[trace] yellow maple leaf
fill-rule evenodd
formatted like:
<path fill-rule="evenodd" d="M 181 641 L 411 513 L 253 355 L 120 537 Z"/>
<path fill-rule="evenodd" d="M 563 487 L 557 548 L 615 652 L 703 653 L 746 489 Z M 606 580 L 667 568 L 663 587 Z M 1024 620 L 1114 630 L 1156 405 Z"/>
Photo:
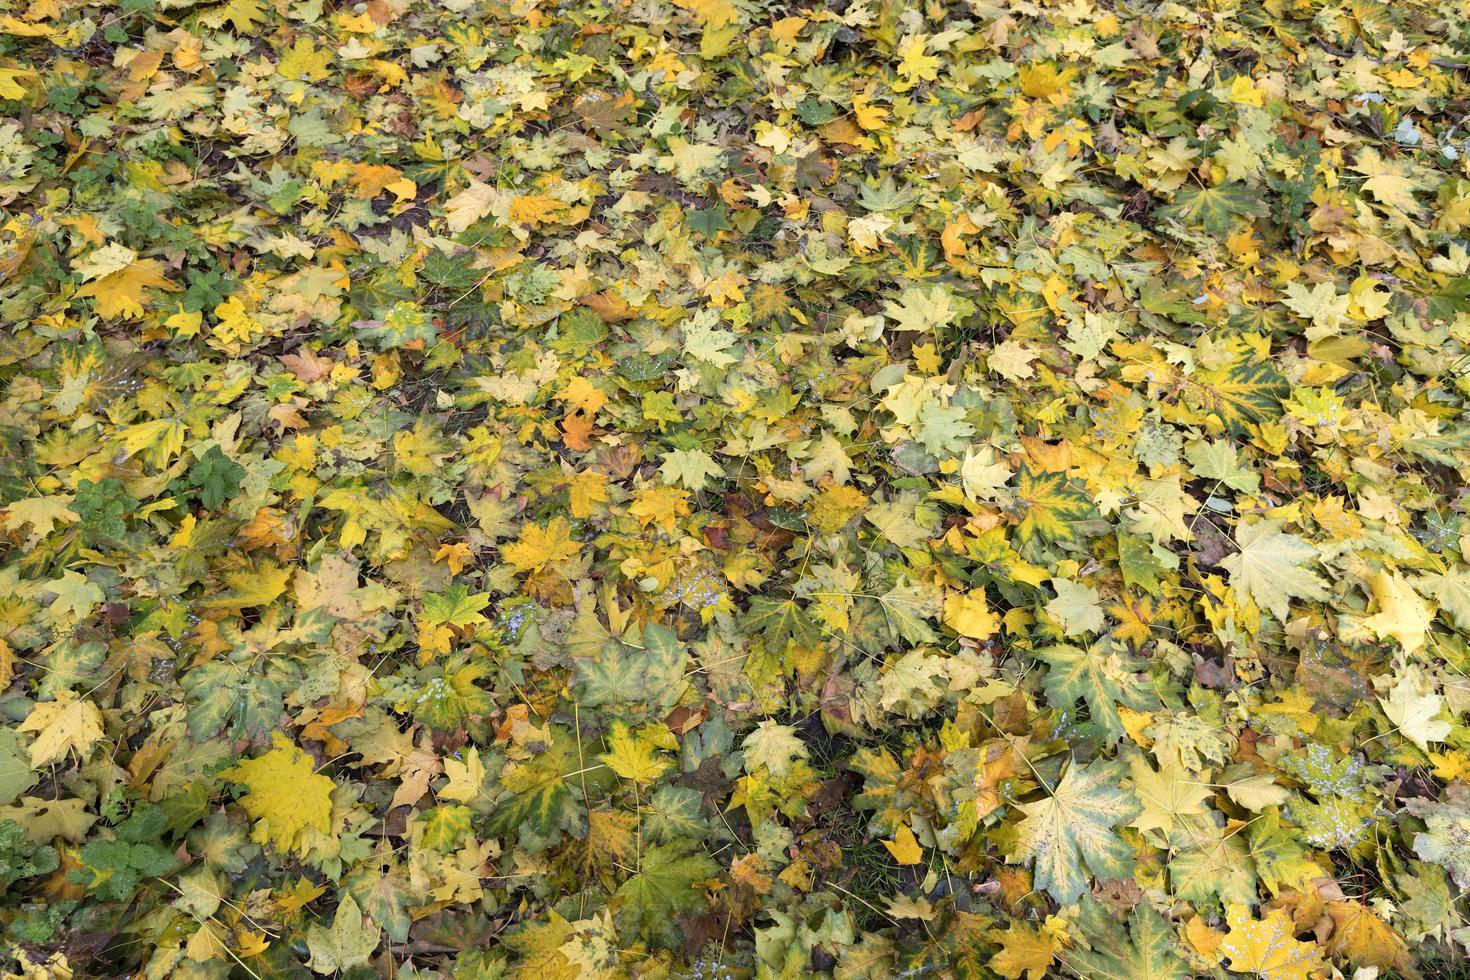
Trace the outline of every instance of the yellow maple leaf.
<path fill-rule="evenodd" d="M 738 17 L 738 10 L 726 0 L 675 0 L 675 5 L 694 14 L 704 28 L 718 29 L 734 22 Z"/>
<path fill-rule="evenodd" d="M 1379 702 L 1385 714 L 1399 732 L 1427 753 L 1429 741 L 1442 742 L 1452 731 L 1452 723 L 1440 719 L 1446 699 L 1435 694 L 1420 670 L 1412 666 L 1408 671 L 1398 677 L 1387 697 L 1379 697 Z"/>
<path fill-rule="evenodd" d="M 1411 975 L 1411 962 L 1403 938 L 1371 908 L 1355 900 L 1340 900 L 1326 903 L 1326 909 L 1333 922 L 1333 932 L 1327 943 L 1329 953 L 1347 958 L 1354 966 L 1369 966 Z"/>
<path fill-rule="evenodd" d="M 923 851 L 911 829 L 906 825 L 901 825 L 895 834 L 893 841 L 882 840 L 883 845 L 900 865 L 910 866 L 920 864 L 923 860 Z"/>
<path fill-rule="evenodd" d="M 243 958 L 258 956 L 269 948 L 270 944 L 264 932 L 254 932 L 238 927 L 235 933 L 237 955 Z"/>
<path fill-rule="evenodd" d="M 272 735 L 273 749 L 256 758 L 242 761 L 223 774 L 232 781 L 246 786 L 248 791 L 238 802 L 257 823 L 251 838 L 261 844 L 272 843 L 278 850 L 299 849 L 303 832 L 313 830 L 323 834 L 330 833 L 332 824 L 332 779 L 315 772 L 312 758 L 279 732 Z"/>
<path fill-rule="evenodd" d="M 1005 931 L 994 935 L 1003 948 L 988 963 L 989 968 L 1009 980 L 1017 980 L 1024 973 L 1028 980 L 1040 980 L 1045 977 L 1058 949 L 1059 944 L 1055 936 L 1019 925 L 1015 925 Z"/>
<path fill-rule="evenodd" d="M 1198 954 L 1211 964 L 1217 963 L 1219 958 L 1218 949 L 1224 938 L 1224 933 L 1209 927 L 1202 916 L 1197 915 L 1186 924 L 1184 932 L 1185 938 Z"/>
<path fill-rule="evenodd" d="M 998 810 L 1003 803 L 1000 793 L 1000 784 L 1016 774 L 1016 754 L 1009 742 L 995 741 L 982 748 L 982 757 L 977 764 L 973 783 L 975 790 L 974 799 L 978 818 Z"/>
<path fill-rule="evenodd" d="M 107 319 L 136 319 L 142 317 L 152 300 L 149 289 L 160 289 L 174 293 L 181 288 L 163 276 L 161 263 L 151 259 L 138 259 L 118 271 L 106 274 L 83 285 L 75 295 L 84 298 L 93 298 L 96 302 L 96 311 Z"/>
<path fill-rule="evenodd" d="M 26 69 L 6 68 L 0 68 L 0 97 L 7 99 L 21 99 L 27 96 L 27 85 L 34 85 L 39 76 L 34 72 Z"/>
<path fill-rule="evenodd" d="M 573 406 L 589 416 L 594 416 L 608 401 L 606 394 L 595 386 L 585 377 L 579 376 L 572 379 L 558 394 L 558 399 Z"/>
<path fill-rule="evenodd" d="M 206 26 L 217 29 L 223 26 L 228 21 L 233 25 L 236 31 L 242 34 L 249 32 L 263 19 L 262 4 L 257 0 L 232 0 L 221 7 L 215 8 L 203 14 L 200 19 Z"/>
<path fill-rule="evenodd" d="M 1261 108 L 1264 104 L 1265 95 L 1248 76 L 1242 74 L 1235 76 L 1228 92 L 1229 101 L 1238 104 Z"/>
<path fill-rule="evenodd" d="M 290 888 L 281 887 L 276 889 L 273 898 L 273 905 L 287 916 L 293 915 L 325 892 L 325 886 L 315 884 L 306 878 L 301 876 Z"/>
<path fill-rule="evenodd" d="M 57 32 L 49 26 L 38 24 L 28 24 L 14 16 L 0 17 L 0 33 L 21 37 L 49 37 Z"/>
<path fill-rule="evenodd" d="M 371 34 L 378 30 L 378 25 L 368 13 L 356 15 L 337 14 L 336 23 L 344 30 L 352 33 Z"/>
<path fill-rule="evenodd" d="M 1382 640 L 1391 637 L 1398 640 L 1406 651 L 1411 653 L 1420 650 L 1426 643 L 1429 625 L 1434 615 L 1434 608 L 1419 596 L 1410 583 L 1401 575 L 1381 570 L 1369 580 L 1371 591 L 1379 606 L 1380 612 L 1364 620 L 1364 625 Z"/>
<path fill-rule="evenodd" d="M 509 218 L 514 223 L 534 227 L 552 220 L 555 213 L 565 208 L 563 202 L 546 195 L 533 194 L 516 196 L 509 203 Z"/>
<path fill-rule="evenodd" d="M 1168 760 L 1156 772 L 1141 753 L 1134 753 L 1129 760 L 1130 773 L 1142 810 L 1130 825 L 1140 831 L 1159 830 L 1167 837 L 1179 826 L 1189 827 L 1193 822 L 1190 818 L 1204 816 L 1208 811 L 1207 802 L 1214 792 L 1208 781 L 1208 772 L 1198 777 L 1191 773 L 1178 762 L 1176 754 L 1171 752 Z"/>
<path fill-rule="evenodd" d="M 707 281 L 702 289 L 714 306 L 723 307 L 730 304 L 743 302 L 744 298 L 744 286 L 748 284 L 748 278 L 732 270 L 727 270 L 721 274 Z"/>
<path fill-rule="evenodd" d="M 568 488 L 569 507 L 573 516 L 579 519 L 585 519 L 591 516 L 595 505 L 607 502 L 609 498 L 606 474 L 590 470 L 575 474 L 569 481 Z"/>
<path fill-rule="evenodd" d="M 441 624 L 419 624 L 416 641 L 419 649 L 419 665 L 426 665 L 436 656 L 448 655 L 452 647 L 453 631 L 451 627 Z"/>
<path fill-rule="evenodd" d="M 937 79 L 941 63 L 940 59 L 925 52 L 928 36 L 918 35 L 908 39 L 897 47 L 900 60 L 896 71 L 905 81 L 893 85 L 894 91 L 903 91 L 911 88 L 920 81 L 932 81 Z"/>
<path fill-rule="evenodd" d="M 267 606 L 285 592 L 292 573 L 291 567 L 281 567 L 270 561 L 265 561 L 253 570 L 227 573 L 223 578 L 231 587 L 231 592 L 206 603 L 209 607 L 235 609 Z"/>
<path fill-rule="evenodd" d="M 944 623 L 961 636 L 984 640 L 995 634 L 1000 629 L 1000 619 L 989 609 L 983 590 L 977 589 L 967 593 L 951 595 L 946 601 L 944 611 Z"/>
<path fill-rule="evenodd" d="M 215 306 L 213 313 L 219 320 L 212 330 L 212 335 L 220 344 L 227 345 L 239 342 L 248 342 L 256 338 L 265 328 L 255 319 L 250 310 L 237 296 L 231 296 L 224 302 Z"/>
<path fill-rule="evenodd" d="M 597 757 L 620 776 L 642 783 L 651 782 L 673 765 L 672 758 L 659 751 L 676 749 L 678 743 L 667 727 L 657 723 L 651 723 L 635 730 L 620 720 L 614 720 L 607 741 L 610 751 Z"/>
<path fill-rule="evenodd" d="M 867 94 L 857 94 L 853 100 L 853 111 L 859 126 L 863 129 L 869 131 L 875 131 L 883 128 L 890 113 L 886 108 L 874 105 Z"/>
<path fill-rule="evenodd" d="M 1406 69 L 1395 68 L 1382 70 L 1381 74 L 1384 79 L 1397 88 L 1414 88 L 1424 84 L 1426 79 Z"/>
<path fill-rule="evenodd" d="M 72 511 L 69 505 L 75 499 L 73 494 L 56 494 L 54 495 L 23 498 L 5 505 L 4 527 L 8 531 L 14 531 L 25 525 L 29 525 L 33 532 L 28 541 L 28 547 L 32 547 L 52 532 L 58 523 L 69 524 L 80 520 L 79 515 Z"/>
<path fill-rule="evenodd" d="M 546 528 L 531 524 L 524 527 L 517 541 L 504 549 L 503 557 L 521 572 L 537 571 L 547 565 L 577 557 L 580 551 L 580 544 L 571 539 L 569 522 L 559 517 L 552 520 Z"/>
<path fill-rule="evenodd" d="M 285 79 L 318 80 L 329 76 L 334 53 L 328 48 L 318 49 L 310 37 L 303 35 L 297 39 L 293 47 L 285 50 L 277 65 L 277 73 Z"/>
<path fill-rule="evenodd" d="M 102 714 L 96 705 L 72 691 L 64 689 L 59 691 L 55 700 L 38 702 L 27 717 L 18 727 L 19 732 L 37 732 L 37 739 L 29 746 L 30 762 L 34 768 L 62 759 L 73 749 L 84 759 L 90 748 L 104 737 Z"/>
<path fill-rule="evenodd" d="M 1241 905 L 1231 905 L 1226 916 L 1231 930 L 1218 948 L 1222 955 L 1230 958 L 1229 969 L 1241 973 L 1254 973 L 1265 980 L 1308 980 L 1313 972 L 1325 969 L 1321 949 L 1315 945 L 1294 939 L 1295 927 L 1286 910 L 1276 909 L 1261 921 L 1252 921 L 1249 908 Z"/>
<path fill-rule="evenodd" d="M 1466 775 L 1470 775 L 1470 756 L 1463 751 L 1451 750 L 1443 753 L 1433 752 L 1428 753 L 1430 761 L 1434 767 L 1432 771 L 1435 776 L 1447 783 L 1463 779 Z"/>
<path fill-rule="evenodd" d="M 451 573 L 457 575 L 473 555 L 468 544 L 462 542 L 441 544 L 434 556 L 433 561 L 437 562 L 444 561 L 450 569 Z"/>
<path fill-rule="evenodd" d="M 670 486 L 642 488 L 634 492 L 633 501 L 627 511 L 639 520 L 640 525 L 646 527 L 655 523 L 667 533 L 672 534 L 678 517 L 690 514 L 689 492 Z"/>
<path fill-rule="evenodd" d="M 1060 102 L 1067 97 L 1073 72 L 1066 70 L 1059 71 L 1055 64 L 1044 62 L 1019 68 L 1017 77 L 1023 94 L 1030 98 L 1047 99 L 1054 102 Z"/>
<path fill-rule="evenodd" d="M 681 181 L 687 183 L 694 181 L 701 172 L 716 167 L 723 158 L 725 151 L 717 145 L 705 144 L 692 144 L 681 137 L 670 137 L 667 143 L 668 154 L 659 160 L 660 167 L 666 172 L 672 172 Z"/>
<path fill-rule="evenodd" d="M 117 242 L 113 242 L 92 251 L 82 258 L 73 262 L 72 271 L 85 282 L 102 278 L 125 269 L 138 259 L 138 252 Z"/>
<path fill-rule="evenodd" d="M 467 188 L 447 200 L 444 206 L 446 226 L 455 234 L 463 232 L 476 222 L 491 214 L 496 205 L 499 194 L 490 184 L 472 180 Z"/>
<path fill-rule="evenodd" d="M 436 798 L 455 802 L 472 803 L 483 795 L 482 785 L 486 776 L 486 771 L 477 748 L 472 746 L 463 755 L 462 761 L 451 757 L 445 757 L 443 761 L 444 775 L 448 777 L 448 783 L 436 792 Z"/>
<path fill-rule="evenodd" d="M 383 59 L 375 59 L 368 62 L 383 80 L 386 88 L 400 88 L 409 78 L 402 66 L 395 62 Z M 393 191 L 401 201 L 415 196 L 417 191 L 416 183 L 406 178 L 387 186 L 388 190 Z M 411 192 L 407 192 L 408 187 L 414 188 Z"/>
<path fill-rule="evenodd" d="M 203 316 L 201 311 L 181 311 L 171 315 L 164 320 L 164 325 L 174 331 L 175 337 L 181 339 L 198 335 L 203 325 Z"/>

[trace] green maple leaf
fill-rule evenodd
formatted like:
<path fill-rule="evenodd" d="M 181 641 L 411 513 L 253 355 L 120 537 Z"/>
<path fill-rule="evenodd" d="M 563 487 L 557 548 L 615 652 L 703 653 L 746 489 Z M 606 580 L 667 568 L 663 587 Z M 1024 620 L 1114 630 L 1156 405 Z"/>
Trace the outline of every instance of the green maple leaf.
<path fill-rule="evenodd" d="M 105 599 L 105 594 L 101 588 L 91 581 L 90 577 L 74 570 L 66 570 L 59 578 L 46 582 L 45 589 L 56 597 L 47 611 L 58 620 L 69 618 L 77 622 L 90 614 L 92 610 Z"/>
<path fill-rule="evenodd" d="M 577 740 L 569 733 L 557 730 L 546 748 L 529 759 L 506 770 L 499 782 L 510 795 L 498 804 L 489 819 L 489 829 L 495 834 L 510 834 L 525 825 L 543 839 L 564 832 L 580 838 L 586 834 L 585 794 L 593 795 L 606 792 L 616 781 L 612 771 L 604 764 L 598 762 L 590 746 L 579 749 Z"/>
<path fill-rule="evenodd" d="M 1241 358 L 1226 367 L 1195 372 L 1185 390 L 1185 399 L 1197 410 L 1216 416 L 1232 434 L 1245 435 L 1248 425 L 1281 416 L 1281 401 L 1291 393 L 1287 378 L 1268 363 L 1250 363 L 1247 358 Z"/>
<path fill-rule="evenodd" d="M 1308 854 L 1297 840 L 1297 832 L 1282 826 L 1282 820 L 1279 812 L 1271 811 L 1260 815 L 1250 823 L 1247 832 L 1249 859 L 1260 879 L 1274 896 L 1286 888 L 1303 890 L 1322 874 L 1322 868 L 1310 859 Z"/>
<path fill-rule="evenodd" d="M 1189 444 L 1185 449 L 1185 455 L 1191 464 L 1189 472 L 1207 479 L 1219 481 L 1222 485 L 1251 496 L 1258 491 L 1261 476 L 1248 466 L 1240 463 L 1236 447 L 1228 441 L 1209 442 L 1201 440 Z"/>
<path fill-rule="evenodd" d="M 365 918 L 355 900 L 349 895 L 339 904 L 330 930 L 314 923 L 307 930 L 307 947 L 311 955 L 310 966 L 314 972 L 325 974 L 338 972 L 366 962 L 379 942 L 379 930 L 372 920 Z"/>
<path fill-rule="evenodd" d="M 1079 525 L 1094 516 L 1092 502 L 1084 493 L 1072 485 L 1065 474 L 1054 472 L 1039 472 L 1024 464 L 1017 472 L 1015 478 L 1016 513 L 1021 516 L 1016 528 L 1017 540 L 1025 546 L 1038 539 L 1067 546 L 1079 547 L 1085 542 Z"/>
<path fill-rule="evenodd" d="M 385 312 L 380 320 L 360 321 L 354 325 L 359 329 L 364 339 L 381 349 L 401 348 L 418 341 L 425 347 L 431 346 L 437 339 L 437 331 L 429 315 L 414 303 L 398 302 Z"/>
<path fill-rule="evenodd" d="M 422 618 L 424 622 L 435 625 L 469 626 L 487 621 L 479 612 L 489 604 L 490 598 L 489 594 L 470 594 L 468 586 L 457 582 L 450 585 L 441 593 L 432 593 L 424 595 Z"/>
<path fill-rule="evenodd" d="M 579 704 L 585 707 L 609 707 L 636 708 L 641 712 L 666 710 L 676 704 L 687 685 L 684 674 L 689 654 L 672 631 L 655 623 L 646 627 L 641 634 L 627 637 L 627 642 L 612 642 L 605 644 L 598 658 L 580 658 L 575 665 L 573 687 Z"/>
<path fill-rule="evenodd" d="M 742 624 L 749 632 L 762 634 L 769 649 L 782 650 L 790 640 L 803 645 L 813 643 L 820 634 L 816 624 L 805 611 L 791 598 L 779 599 L 757 595 L 751 599 Z"/>
<path fill-rule="evenodd" d="M 1413 841 L 1414 852 L 1423 860 L 1440 866 L 1449 872 L 1460 890 L 1470 888 L 1470 806 L 1466 805 L 1466 793 L 1458 786 L 1438 801 L 1414 798 L 1404 802 L 1408 811 L 1425 822 L 1425 831 L 1415 834 Z"/>
<path fill-rule="evenodd" d="M 1375 776 L 1374 767 L 1365 766 L 1359 756 L 1352 754 L 1339 756 L 1329 746 L 1317 743 L 1308 743 L 1300 753 L 1283 755 L 1277 764 L 1281 772 L 1304 784 L 1318 799 L 1336 795 L 1359 803 L 1365 799 L 1367 782 Z"/>
<path fill-rule="evenodd" d="M 1173 205 L 1160 209 L 1159 214 L 1163 217 L 1176 219 L 1182 223 L 1203 228 L 1212 235 L 1221 236 L 1229 234 L 1239 218 L 1260 216 L 1266 212 L 1259 191 L 1237 183 L 1229 183 L 1213 187 L 1187 187 L 1179 191 Z"/>
<path fill-rule="evenodd" d="M 806 759 L 809 751 L 793 726 L 781 725 L 770 718 L 759 724 L 756 729 L 746 736 L 742 743 L 744 766 L 747 773 L 755 772 L 757 768 L 763 767 L 773 776 L 779 778 L 788 773 L 795 759 Z"/>
<path fill-rule="evenodd" d="M 58 697 L 63 689 L 85 689 L 89 684 L 89 679 L 96 677 L 107 655 L 106 644 L 94 641 L 84 643 L 70 642 L 61 644 L 51 650 L 46 661 L 47 671 L 38 688 L 43 699 Z"/>
<path fill-rule="evenodd" d="M 674 950 L 683 945 L 684 936 L 676 921 L 676 914 L 695 914 L 707 908 L 703 893 L 696 883 L 719 874 L 719 866 L 703 851 L 690 852 L 680 843 L 653 846 L 643 853 L 638 872 L 618 888 L 615 899 L 619 901 L 618 918 L 620 928 L 627 928 L 657 945 Z"/>
<path fill-rule="evenodd" d="M 474 716 L 487 714 L 492 706 L 490 695 L 476 685 L 490 670 L 485 663 L 466 663 L 457 659 L 445 665 L 441 672 L 439 668 L 430 668 L 412 703 L 414 716 L 428 726 L 440 731 L 452 731 L 468 723 Z"/>
<path fill-rule="evenodd" d="M 343 882 L 344 890 L 355 899 L 364 913 L 381 926 L 390 940 L 399 943 L 407 941 L 412 920 L 408 909 L 415 904 L 416 891 L 400 871 L 382 872 L 368 866 L 359 866 L 358 870 Z"/>
<path fill-rule="evenodd" d="M 550 345 L 559 352 L 579 355 L 588 352 L 606 339 L 609 333 L 607 325 L 592 311 L 584 307 L 577 307 L 559 316 L 556 339 Z M 470 287 L 475 285 L 479 277 L 478 272 L 471 278 Z"/>
<path fill-rule="evenodd" d="M 420 821 L 424 827 L 421 845 L 444 855 L 458 848 L 460 842 L 472 834 L 471 819 L 474 813 L 468 807 L 452 804 L 442 804 L 422 814 Z"/>
<path fill-rule="evenodd" d="M 560 276 L 556 269 L 538 263 L 529 265 L 518 270 L 507 277 L 505 284 L 507 292 L 518 302 L 525 305 L 538 305 L 545 303 L 550 294 L 560 284 Z"/>
<path fill-rule="evenodd" d="M 894 634 L 911 644 L 925 644 L 937 642 L 937 638 L 929 623 L 940 615 L 941 608 L 938 598 L 933 590 L 914 582 L 903 580 L 877 599 Z"/>
<path fill-rule="evenodd" d="M 728 209 L 721 205 L 703 210 L 697 210 L 689 212 L 686 218 L 686 226 L 692 231 L 711 239 L 716 238 L 719 232 L 734 229 L 728 219 Z"/>
<path fill-rule="evenodd" d="M 856 809 L 875 811 L 869 826 L 875 834 L 886 836 L 895 832 L 898 826 L 907 824 L 907 810 L 914 801 L 910 792 L 904 788 L 904 771 L 895 758 L 885 748 L 863 748 L 855 751 L 848 764 L 849 768 L 863 777 L 863 791 L 855 797 L 853 804 Z"/>
<path fill-rule="evenodd" d="M 1122 878 L 1132 874 L 1133 850 L 1114 828 L 1133 820 L 1142 810 L 1132 791 L 1122 786 L 1127 772 L 1119 762 L 1094 762 L 1086 766 L 1073 763 L 1047 798 L 1019 807 L 1027 815 L 1017 827 L 1016 857 L 1035 860 L 1034 880 L 1036 889 L 1045 891 L 1063 906 L 1077 900 L 1088 887 L 1088 872 L 1099 879 Z"/>
<path fill-rule="evenodd" d="M 1144 710 L 1158 704 L 1151 690 L 1131 676 L 1142 669 L 1142 663 L 1120 646 L 1104 639 L 1085 649 L 1070 645 L 1056 645 L 1037 650 L 1035 656 L 1050 666 L 1042 685 L 1049 703 L 1055 707 L 1070 709 L 1080 700 L 1086 702 L 1092 720 L 1103 728 L 1111 745 L 1123 736 L 1124 730 L 1118 708 L 1120 704 L 1135 710 Z"/>
<path fill-rule="evenodd" d="M 1057 594 L 1056 598 L 1045 604 L 1046 614 L 1060 623 L 1066 636 L 1079 636 L 1085 633 L 1099 633 L 1104 630 L 1106 621 L 1100 602 L 1099 592 L 1090 586 L 1055 576 L 1050 582 Z"/>
<path fill-rule="evenodd" d="M 1162 594 L 1162 585 L 1159 577 L 1178 567 L 1177 556 L 1158 545 L 1142 538 L 1119 531 L 1117 535 L 1119 559 L 1119 565 L 1125 584 L 1131 587 L 1141 588 L 1150 594 L 1157 596 Z"/>
<path fill-rule="evenodd" d="M 703 489 L 711 477 L 718 477 L 723 471 L 710 455 L 698 449 L 672 451 L 665 456 L 660 471 L 666 484 L 671 485 L 681 483 L 690 490 L 697 492 Z"/>
<path fill-rule="evenodd" d="M 1462 630 L 1470 631 L 1470 572 L 1462 569 L 1451 573 L 1444 573 L 1432 578 L 1427 577 L 1419 580 L 1421 590 L 1437 599 L 1444 615 Z"/>
<path fill-rule="evenodd" d="M 859 202 L 868 212 L 878 212 L 897 215 L 911 211 L 917 200 L 916 196 L 909 188 L 899 188 L 891 174 L 885 176 L 881 182 L 870 180 L 864 183 L 858 197 Z"/>
<path fill-rule="evenodd" d="M 247 669 L 234 662 L 218 661 L 203 664 L 184 675 L 180 685 L 188 696 L 189 708 L 186 718 L 189 732 L 197 737 L 211 736 L 223 730 L 236 737 L 259 737 L 277 729 L 284 695 L 299 684 L 299 668 L 279 658 L 270 658 L 261 669 Z"/>
<path fill-rule="evenodd" d="M 1213 831 L 1206 825 L 1176 831 L 1175 846 L 1187 845 L 1188 849 L 1180 851 L 1169 863 L 1170 880 L 1175 895 L 1195 904 L 1250 904 L 1256 900 L 1257 876 L 1244 835 Z"/>
<path fill-rule="evenodd" d="M 1068 971 L 1081 978 L 1115 978 L 1119 980 L 1181 980 L 1191 975 L 1188 965 L 1178 952 L 1174 931 L 1146 899 L 1135 906 L 1125 925 L 1115 913 L 1097 901 L 1086 897 L 1074 922 L 1090 948 L 1074 947 L 1061 955 L 1061 961 Z"/>
<path fill-rule="evenodd" d="M 904 236 L 896 240 L 897 248 L 895 274 L 899 277 L 917 282 L 936 277 L 939 272 L 939 251 L 933 243 L 919 236 Z M 956 319 L 962 318 L 975 310 L 973 302 L 961 296 L 950 295 L 957 309 Z"/>
<path fill-rule="evenodd" d="M 8 805 L 40 780 L 40 773 L 31 767 L 21 747 L 19 735 L 12 728 L 0 728 L 0 805 Z"/>
<path fill-rule="evenodd" d="M 693 788 L 664 785 L 656 789 L 645 808 L 644 819 L 646 832 L 658 841 L 666 843 L 682 838 L 696 838 L 702 835 L 706 825 L 702 815 L 702 798 L 699 792 Z"/>
<path fill-rule="evenodd" d="M 620 720 L 614 720 L 606 739 L 610 751 L 596 756 L 621 777 L 645 784 L 653 782 L 673 764 L 672 758 L 663 751 L 677 747 L 677 742 L 665 726 L 654 724 L 635 730 Z"/>

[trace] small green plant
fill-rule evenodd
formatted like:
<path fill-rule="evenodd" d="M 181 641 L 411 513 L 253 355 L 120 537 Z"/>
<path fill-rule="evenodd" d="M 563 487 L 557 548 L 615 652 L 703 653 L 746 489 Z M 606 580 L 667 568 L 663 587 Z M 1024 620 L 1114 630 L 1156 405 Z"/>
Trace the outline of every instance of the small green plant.
<path fill-rule="evenodd" d="M 28 905 L 22 908 L 19 914 L 5 927 L 4 936 L 11 941 L 33 945 L 45 945 L 56 941 L 57 937 L 64 933 L 67 918 L 80 904 L 74 899 L 64 899 L 49 905 Z"/>
<path fill-rule="evenodd" d="M 92 543 L 120 539 L 127 532 L 126 515 L 138 507 L 139 501 L 129 493 L 118 479 L 107 478 L 99 482 L 82 479 L 79 483 L 71 508 L 80 518 L 80 528 L 85 539 Z"/>
<path fill-rule="evenodd" d="M 6 819 L 0 821 L 0 886 L 7 890 L 18 881 L 49 873 L 58 867 L 59 859 L 54 849 L 44 844 L 36 844 L 30 841 L 23 827 L 15 821 Z"/>
<path fill-rule="evenodd" d="M 164 835 L 165 813 L 161 808 L 147 804 L 137 810 L 115 827 L 116 839 L 94 841 L 83 846 L 79 852 L 83 867 L 69 874 L 70 881 L 84 886 L 104 899 L 119 901 L 128 900 L 142 880 L 166 874 L 175 867 L 176 862 L 171 852 L 156 842 Z"/>
<path fill-rule="evenodd" d="M 227 457 L 218 446 L 213 446 L 192 465 L 187 474 L 187 483 L 205 509 L 214 510 L 237 494 L 246 474 L 245 468 Z"/>

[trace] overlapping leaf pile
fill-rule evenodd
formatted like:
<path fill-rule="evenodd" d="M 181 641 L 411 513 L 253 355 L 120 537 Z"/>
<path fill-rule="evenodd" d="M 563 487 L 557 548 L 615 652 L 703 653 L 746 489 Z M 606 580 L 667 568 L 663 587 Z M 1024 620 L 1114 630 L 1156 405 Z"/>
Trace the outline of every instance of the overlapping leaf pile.
<path fill-rule="evenodd" d="M 1470 869 L 1470 275 L 1470 13 L 1463 3 L 1296 0 L 1137 3 L 842 0 L 810 6 L 719 0 L 660 2 L 5 0 L 0 18 L 0 686 L 0 920 L 11 971 L 27 976 L 864 977 L 939 976 L 1433 975 L 1464 959 Z"/>

